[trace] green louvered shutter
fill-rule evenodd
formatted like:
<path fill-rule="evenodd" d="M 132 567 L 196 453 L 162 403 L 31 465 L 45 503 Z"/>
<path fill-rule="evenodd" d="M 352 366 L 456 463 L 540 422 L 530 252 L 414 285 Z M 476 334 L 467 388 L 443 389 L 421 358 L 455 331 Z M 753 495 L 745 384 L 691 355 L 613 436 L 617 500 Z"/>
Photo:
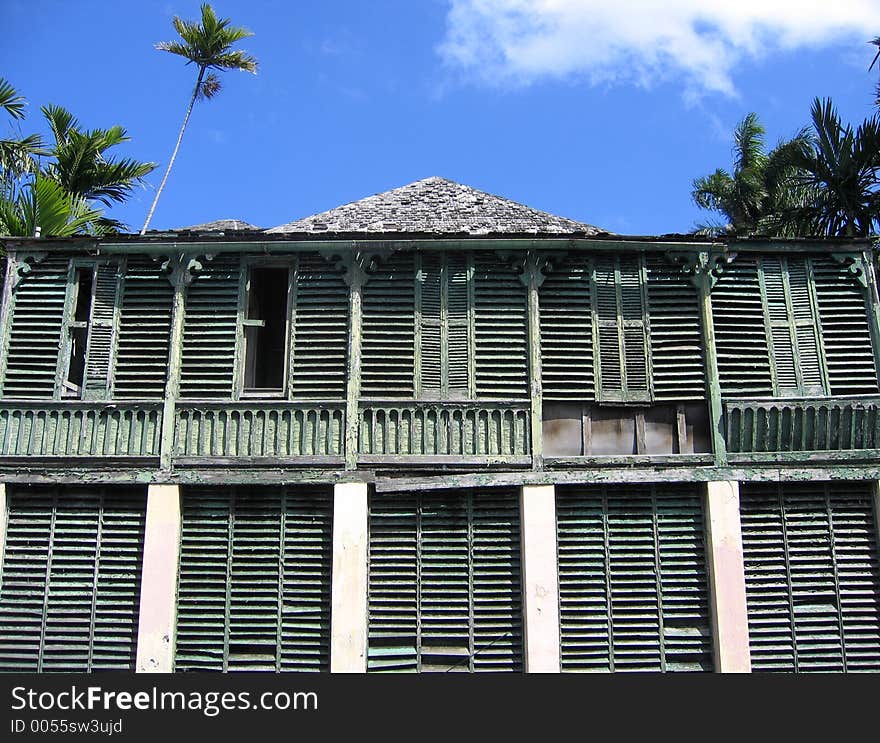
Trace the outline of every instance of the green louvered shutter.
<path fill-rule="evenodd" d="M 583 401 L 595 399 L 592 324 L 592 309 L 589 265 L 583 258 L 553 262 L 539 291 L 539 305 L 543 399 L 550 401 Z"/>
<path fill-rule="evenodd" d="M 418 284 L 419 310 L 420 364 L 419 375 L 421 396 L 437 398 L 441 396 L 443 375 L 442 306 L 443 284 L 442 270 L 444 263 L 442 253 L 426 252 L 421 255 L 417 280 Z"/>
<path fill-rule="evenodd" d="M 654 395 L 656 400 L 698 400 L 706 398 L 698 290 L 679 267 L 671 265 L 661 256 L 648 256 L 646 261 L 648 274 L 647 291 L 650 322 L 650 341 Z"/>
<path fill-rule="evenodd" d="M 303 254 L 298 259 L 295 274 L 293 331 L 294 337 L 290 392 L 293 399 L 310 398 L 326 400 L 345 398 L 347 368 L 349 291 L 340 271 L 318 254 Z"/>
<path fill-rule="evenodd" d="M 160 264 L 149 257 L 128 257 L 120 310 L 119 333 L 115 374 L 114 395 L 121 398 L 161 398 L 164 394 L 168 364 L 173 290 L 167 276 L 161 272 Z"/>
<path fill-rule="evenodd" d="M 59 361 L 59 351 L 64 321 L 65 300 L 68 289 L 68 260 L 59 258 L 47 258 L 40 262 L 33 262 L 29 273 L 14 278 L 18 283 L 12 290 L 11 325 L 6 362 L 6 371 L 2 393 L 4 397 L 23 398 L 52 398 L 55 392 Z"/>
<path fill-rule="evenodd" d="M 181 542 L 175 667 L 177 671 L 328 671 L 329 661 L 332 542 L 332 500 L 330 487 L 322 486 L 283 487 L 188 488 L 184 491 Z"/>
<path fill-rule="evenodd" d="M 775 374 L 776 394 L 780 396 L 800 396 L 823 395 L 825 387 L 816 316 L 813 307 L 809 266 L 804 258 L 791 258 L 763 257 L 760 266 L 760 274 L 766 321 Z"/>
<path fill-rule="evenodd" d="M 377 495 L 370 498 L 368 671 L 452 672 L 465 671 L 521 671 L 523 650 L 519 509 L 515 492 L 505 489 L 484 489 L 425 494 Z"/>
<path fill-rule="evenodd" d="M 111 396 L 112 390 L 114 360 L 118 329 L 118 306 L 122 281 L 121 267 L 117 261 L 106 263 L 98 263 L 95 268 L 93 291 L 86 354 L 83 398 L 88 399 L 105 399 Z"/>
<path fill-rule="evenodd" d="M 720 386 L 724 397 L 772 396 L 773 392 L 770 358 L 758 272 L 757 258 L 741 254 L 735 261 L 726 267 L 711 295 Z"/>
<path fill-rule="evenodd" d="M 28 487 L 8 485 L 8 527 L 0 581 L 0 672 L 88 672 L 114 670 L 133 671 L 135 662 L 146 504 L 145 489 L 117 487 Z"/>
<path fill-rule="evenodd" d="M 182 348 L 180 394 L 185 398 L 229 398 L 232 394 L 236 344 L 240 265 L 239 256 L 220 255 L 209 261 L 202 261 L 203 268 L 196 272 L 187 290 Z"/>
<path fill-rule="evenodd" d="M 449 253 L 446 260 L 446 296 L 445 319 L 447 370 L 446 374 L 449 397 L 461 398 L 469 396 L 470 378 L 469 362 L 472 357 L 470 330 L 471 323 L 470 318 L 472 276 L 469 256 Z"/>
<path fill-rule="evenodd" d="M 880 577 L 878 573 L 876 527 L 869 482 L 750 483 L 741 485 L 741 513 L 752 668 L 757 671 L 880 671 Z"/>
<path fill-rule="evenodd" d="M 650 402 L 652 397 L 650 348 L 647 343 L 647 330 L 644 279 L 640 257 L 606 257 L 595 258 L 594 264 L 592 289 L 595 330 L 599 352 L 596 356 L 597 378 L 597 399 L 601 402 Z"/>
<path fill-rule="evenodd" d="M 874 359 L 868 315 L 866 291 L 848 272 L 832 259 L 816 257 L 811 259 L 819 314 L 822 331 L 822 341 L 832 395 L 874 394 L 878 392 L 878 379 Z"/>
<path fill-rule="evenodd" d="M 478 253 L 475 257 L 474 286 L 475 383 L 477 399 L 507 400 L 527 398 L 529 394 L 528 383 L 528 306 L 527 289 L 520 280 L 517 271 L 501 263 L 495 254 Z"/>
<path fill-rule="evenodd" d="M 712 671 L 712 652 L 702 504 L 698 485 L 684 483 L 675 485 L 567 486 L 557 488 L 557 505 L 561 662 L 563 671 Z"/>
<path fill-rule="evenodd" d="M 375 269 L 363 289 L 361 392 L 363 397 L 397 397 L 412 398 L 414 394 L 415 301 L 414 260 L 413 252 L 394 254 Z"/>

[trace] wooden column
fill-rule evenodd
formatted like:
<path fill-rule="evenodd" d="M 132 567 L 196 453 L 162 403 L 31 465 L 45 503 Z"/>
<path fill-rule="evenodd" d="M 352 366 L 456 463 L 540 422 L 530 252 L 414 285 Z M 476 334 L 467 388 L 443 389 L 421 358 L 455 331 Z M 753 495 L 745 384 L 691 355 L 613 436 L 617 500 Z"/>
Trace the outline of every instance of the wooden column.
<path fill-rule="evenodd" d="M 174 667 L 177 586 L 179 566 L 179 546 L 181 522 L 180 489 L 175 485 L 150 485 L 148 491 L 137 645 L 136 673 L 171 673 Z"/>
<path fill-rule="evenodd" d="M 179 395 L 185 307 L 185 288 L 191 280 L 190 270 L 202 267 L 193 256 L 181 255 L 169 259 L 163 267 L 170 271 L 169 278 L 174 290 L 173 297 L 167 378 L 162 417 L 161 446 L 160 463 L 163 470 L 170 470 L 175 444 L 176 403 Z"/>
<path fill-rule="evenodd" d="M 705 499 L 706 540 L 710 590 L 710 605 L 713 637 L 715 670 L 722 673 L 748 673 L 751 669 L 743 551 L 741 530 L 739 488 L 738 482 L 707 482 Z"/>
<path fill-rule="evenodd" d="M 0 586 L 2 586 L 2 562 L 5 555 L 5 547 L 8 524 L 8 501 L 6 493 L 6 487 L 4 483 L 0 483 Z"/>
<path fill-rule="evenodd" d="M 712 449 L 717 467 L 727 465 L 727 455 L 723 411 L 716 351 L 713 314 L 711 300 L 711 288 L 715 280 L 709 267 L 705 267 L 694 276 L 699 292 L 701 328 L 705 359 Z"/>
<path fill-rule="evenodd" d="M 523 609 L 525 645 L 525 670 L 529 673 L 556 673 L 560 671 L 560 636 L 555 493 L 555 486 L 551 485 L 522 486 L 520 492 L 520 506 L 522 550 Z"/>
<path fill-rule="evenodd" d="M 366 483 L 354 482 L 334 485 L 333 541 L 331 625 L 331 673 L 365 673 L 367 668 L 367 602 L 368 580 L 368 487 Z"/>
<path fill-rule="evenodd" d="M 0 389 L 1 391 L 5 380 L 8 355 L 8 350 L 12 319 L 13 288 L 18 276 L 18 261 L 15 255 L 7 255 L 4 278 L 4 283 L 0 303 Z"/>
<path fill-rule="evenodd" d="M 530 433 L 533 470 L 543 470 L 543 410 L 542 365 L 540 339 L 540 317 L 539 290 L 544 281 L 543 269 L 547 266 L 547 259 L 533 251 L 529 251 L 523 264 L 522 283 L 526 286 L 528 294 L 528 325 L 529 385 L 531 409 Z"/>

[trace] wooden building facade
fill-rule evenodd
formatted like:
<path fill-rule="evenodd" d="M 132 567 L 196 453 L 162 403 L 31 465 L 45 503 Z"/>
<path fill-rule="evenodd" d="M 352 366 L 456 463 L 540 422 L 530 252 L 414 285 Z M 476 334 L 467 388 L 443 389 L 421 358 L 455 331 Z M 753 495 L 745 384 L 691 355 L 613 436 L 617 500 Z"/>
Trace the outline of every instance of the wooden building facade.
<path fill-rule="evenodd" d="M 619 237 L 434 177 L 265 232 L 201 229 L 108 239 L 8 239 L 0 321 L 0 671 L 619 671 L 880 670 L 880 586 L 877 520 L 880 473 L 880 306 L 871 243 L 858 240 L 792 241 Z"/>

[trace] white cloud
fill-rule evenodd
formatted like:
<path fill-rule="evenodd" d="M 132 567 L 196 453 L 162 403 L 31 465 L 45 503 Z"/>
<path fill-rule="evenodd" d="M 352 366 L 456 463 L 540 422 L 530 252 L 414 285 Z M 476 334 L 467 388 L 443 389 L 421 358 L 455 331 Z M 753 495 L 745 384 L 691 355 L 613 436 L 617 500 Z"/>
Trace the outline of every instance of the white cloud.
<path fill-rule="evenodd" d="M 740 60 L 773 52 L 821 46 L 845 38 L 864 42 L 880 33 L 880 0 L 452 0 L 447 19 L 447 33 L 438 50 L 445 62 L 468 76 L 492 84 L 526 84 L 545 77 L 582 77 L 593 83 L 628 81 L 643 85 L 670 78 L 683 78 L 689 95 L 708 90 L 733 95 L 732 71 Z"/>

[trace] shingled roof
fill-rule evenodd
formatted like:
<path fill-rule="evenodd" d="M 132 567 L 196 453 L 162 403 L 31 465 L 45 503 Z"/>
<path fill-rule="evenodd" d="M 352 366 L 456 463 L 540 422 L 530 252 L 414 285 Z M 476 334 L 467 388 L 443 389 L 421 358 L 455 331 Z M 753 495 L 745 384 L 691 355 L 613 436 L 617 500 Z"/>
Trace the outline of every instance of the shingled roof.
<path fill-rule="evenodd" d="M 175 231 L 203 232 L 226 231 L 236 232 L 243 231 L 260 231 L 262 228 L 240 220 L 230 219 L 222 219 L 200 224 L 179 228 Z"/>
<path fill-rule="evenodd" d="M 513 201 L 439 177 L 430 177 L 404 186 L 346 204 L 324 212 L 266 230 L 267 233 L 283 234 L 296 233 L 391 233 L 490 235 L 503 234 L 566 234 L 593 235 L 604 231 L 597 227 L 540 211 Z"/>

